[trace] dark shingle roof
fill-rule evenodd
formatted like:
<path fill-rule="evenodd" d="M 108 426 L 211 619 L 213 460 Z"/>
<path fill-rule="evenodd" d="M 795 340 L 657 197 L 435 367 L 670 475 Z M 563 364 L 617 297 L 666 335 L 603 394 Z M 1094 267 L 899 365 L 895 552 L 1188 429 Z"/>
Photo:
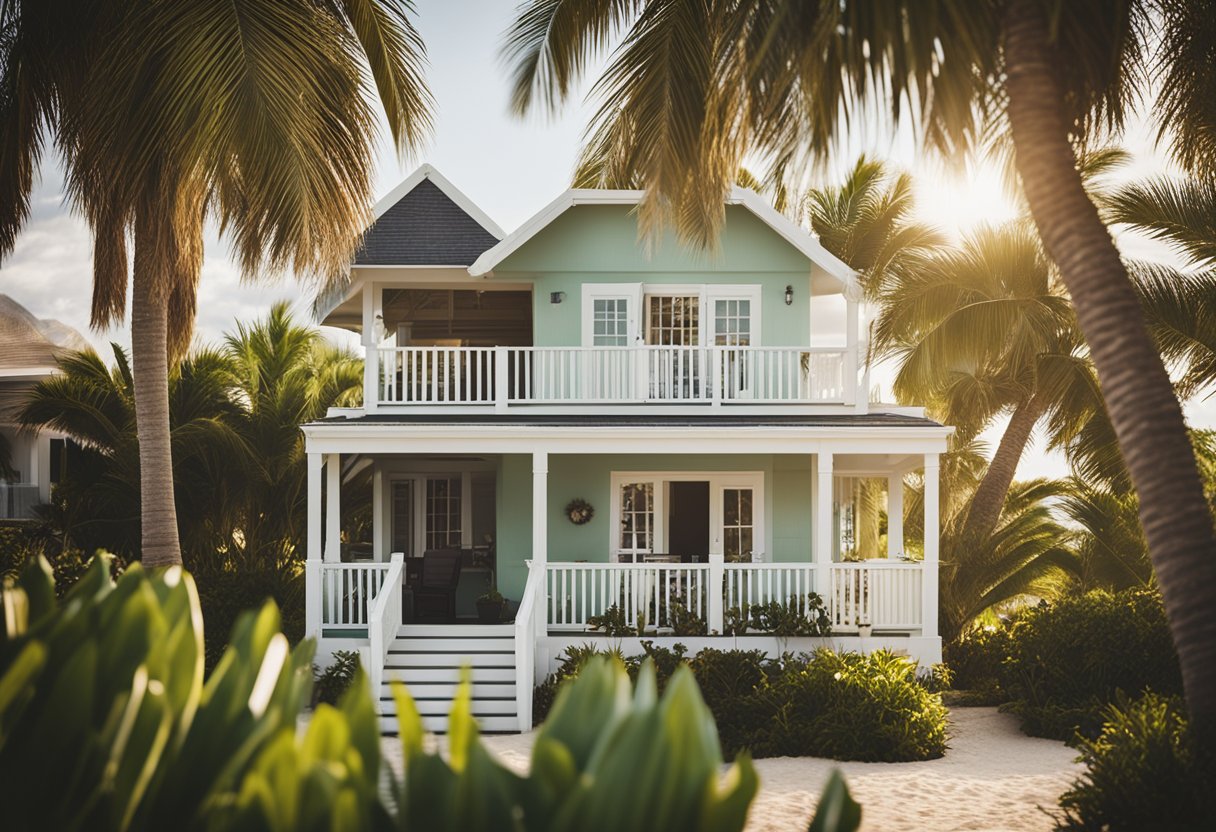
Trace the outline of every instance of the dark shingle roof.
<path fill-rule="evenodd" d="M 469 266 L 483 252 L 497 243 L 498 239 L 451 199 L 431 179 L 423 178 L 419 183 L 379 217 L 368 230 L 353 265 L 424 265 Z"/>
<path fill-rule="evenodd" d="M 941 424 L 929 418 L 901 414 L 883 413 L 828 415 L 752 415 L 744 416 L 714 415 L 632 414 L 608 415 L 597 413 L 563 415 L 521 414 L 487 415 L 469 414 L 378 414 L 350 419 L 342 416 L 321 419 L 311 424 L 385 424 L 418 425 L 434 424 L 455 425 L 509 424 L 561 427 L 616 426 L 663 427 L 761 427 L 786 426 L 809 427 L 908 427 L 941 428 Z"/>

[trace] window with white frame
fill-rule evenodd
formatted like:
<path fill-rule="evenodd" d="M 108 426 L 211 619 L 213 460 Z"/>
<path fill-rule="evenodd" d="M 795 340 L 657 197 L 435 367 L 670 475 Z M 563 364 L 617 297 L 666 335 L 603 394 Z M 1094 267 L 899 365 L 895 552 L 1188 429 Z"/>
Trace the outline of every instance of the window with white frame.
<path fill-rule="evenodd" d="M 714 344 L 721 346 L 748 346 L 751 342 L 751 300 L 743 298 L 728 298 L 714 300 Z"/>
<path fill-rule="evenodd" d="M 651 345 L 676 346 L 691 346 L 700 344 L 700 297 L 696 295 L 669 296 L 665 295 L 648 295 L 647 300 L 647 333 L 646 342 Z"/>
<path fill-rule="evenodd" d="M 628 299 L 623 297 L 597 297 L 592 299 L 592 346 L 629 346 Z"/>
<path fill-rule="evenodd" d="M 754 488 L 729 487 L 723 489 L 722 541 L 724 560 L 728 562 L 740 562 L 751 561 L 754 550 Z"/>

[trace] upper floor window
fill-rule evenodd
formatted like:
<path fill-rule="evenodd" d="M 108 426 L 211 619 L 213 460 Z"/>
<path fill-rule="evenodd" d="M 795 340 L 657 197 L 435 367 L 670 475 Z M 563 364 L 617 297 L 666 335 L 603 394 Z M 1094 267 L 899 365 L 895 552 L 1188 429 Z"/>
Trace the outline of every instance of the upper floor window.
<path fill-rule="evenodd" d="M 592 320 L 593 329 L 592 338 L 592 346 L 627 346 L 629 342 L 628 321 L 628 299 L 624 297 L 600 297 L 593 299 Z"/>
<path fill-rule="evenodd" d="M 700 297 L 696 295 L 682 296 L 648 295 L 646 343 L 651 345 L 674 346 L 692 346 L 700 344 Z"/>
<path fill-rule="evenodd" d="M 731 298 L 716 300 L 714 306 L 714 344 L 721 346 L 747 346 L 751 344 L 751 299 Z"/>

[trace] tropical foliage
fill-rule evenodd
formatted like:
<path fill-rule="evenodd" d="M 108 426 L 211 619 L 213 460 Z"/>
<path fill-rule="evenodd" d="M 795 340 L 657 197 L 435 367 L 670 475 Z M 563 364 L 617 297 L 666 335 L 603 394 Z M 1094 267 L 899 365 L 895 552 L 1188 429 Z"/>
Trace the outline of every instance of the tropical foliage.
<path fill-rule="evenodd" d="M 327 344 L 316 329 L 295 323 L 285 304 L 280 303 L 260 322 L 239 325 L 221 347 L 197 349 L 177 365 L 170 379 L 170 404 L 177 502 L 193 507 L 179 518 L 181 540 L 193 565 L 208 565 L 205 559 L 270 564 L 299 559 L 306 518 L 304 449 L 298 425 L 322 417 L 330 406 L 356 404 L 362 395 L 362 362 L 352 354 Z M 116 346 L 112 369 L 93 353 L 68 354 L 61 362 L 61 373 L 38 384 L 21 416 L 27 426 L 51 428 L 69 435 L 80 447 L 72 455 L 47 520 L 63 535 L 65 545 L 89 552 L 102 548 L 132 559 L 140 554 L 138 502 L 139 464 L 132 377 L 125 352 Z"/>
<path fill-rule="evenodd" d="M 674 224 L 682 239 L 713 249 L 725 217 L 722 197 L 745 157 L 763 159 L 774 182 L 803 175 L 867 118 L 909 127 L 928 144 L 956 158 L 975 148 L 993 123 L 1011 137 L 1023 192 L 1048 256 L 1060 270 L 1105 398 L 1107 412 L 1139 499 L 1148 547 L 1175 628 L 1192 715 L 1205 733 L 1216 734 L 1216 675 L 1210 671 L 1216 621 L 1207 612 L 1214 602 L 1216 534 L 1186 432 L 1182 411 L 1131 280 L 1083 181 L 1078 162 L 1084 147 L 1121 130 L 1142 99 L 1168 151 L 1188 172 L 1209 177 L 1216 166 L 1211 103 L 1216 77 L 1203 49 L 1212 39 L 1213 17 L 1185 3 L 1031 0 L 932 4 L 862 0 L 808 2 L 671 3 L 656 1 L 582 3 L 533 0 L 520 8 L 503 53 L 514 71 L 512 104 L 517 112 L 561 106 L 593 58 L 612 47 L 608 63 L 592 92 L 599 105 L 588 133 L 588 152 L 614 161 L 619 170 L 637 175 L 647 191 L 637 213 L 647 234 Z"/>
<path fill-rule="evenodd" d="M 939 696 L 927 689 L 917 674 L 924 673 L 915 662 L 882 650 L 868 655 L 820 650 L 812 654 L 767 659 L 762 650 L 703 650 L 687 658 L 683 644 L 670 649 L 644 641 L 645 656 L 624 656 L 617 650 L 602 652 L 592 644 L 566 650 L 556 671 L 536 689 L 534 700 L 535 721 L 544 720 L 563 689 L 584 673 L 589 664 L 607 656 L 638 678 L 642 667 L 654 666 L 660 691 L 681 672 L 691 671 L 718 726 L 723 748 L 728 757 L 815 756 L 842 760 L 905 761 L 942 757 L 946 747 L 946 713 Z"/>
<path fill-rule="evenodd" d="M 190 342 L 203 257 L 205 220 L 213 216 L 226 236 L 246 277 L 286 271 L 332 281 L 342 274 L 368 222 L 379 101 L 398 151 L 413 149 L 428 132 L 431 100 L 422 75 L 425 53 L 405 0 L 344 0 L 337 2 L 250 0 L 223 3 L 29 2 L 6 0 L 0 6 L 0 122 L 5 125 L 0 165 L 0 257 L 9 252 L 29 213 L 31 190 L 41 155 L 48 146 L 58 151 L 66 175 L 68 200 L 89 224 L 94 236 L 92 323 L 99 328 L 124 319 L 131 286 L 132 390 L 139 431 L 141 554 L 147 564 L 180 563 L 167 380 L 172 358 L 183 354 Z"/>
<path fill-rule="evenodd" d="M 176 828 L 437 830 L 678 828 L 727 831 L 742 829 L 757 788 L 756 772 L 746 757 L 734 762 L 724 779 L 714 724 L 688 669 L 677 669 L 660 698 L 652 665 L 643 665 L 635 691 L 622 669 L 600 659 L 558 696 L 550 718 L 536 736 L 529 776 L 519 776 L 492 757 L 479 741 L 468 681 L 461 686 L 452 707 L 447 757 L 424 748 L 421 719 L 404 686 L 395 686 L 404 768 L 398 772 L 384 760 L 377 714 L 363 674 L 358 672 L 337 706 L 319 704 L 302 731 L 297 726 L 310 695 L 312 642 L 289 648 L 272 603 L 241 618 L 219 668 L 204 682 L 201 617 L 191 575 L 176 567 L 153 576 L 136 564 L 114 584 L 101 557 L 59 604 L 47 563 L 34 562 L 4 587 L 0 663 L 0 784 L 7 829 L 134 829 Z M 859 826 L 860 812 L 837 775 L 830 780 L 811 828 L 847 832 Z M 653 773 L 639 782 L 638 767 Z"/>

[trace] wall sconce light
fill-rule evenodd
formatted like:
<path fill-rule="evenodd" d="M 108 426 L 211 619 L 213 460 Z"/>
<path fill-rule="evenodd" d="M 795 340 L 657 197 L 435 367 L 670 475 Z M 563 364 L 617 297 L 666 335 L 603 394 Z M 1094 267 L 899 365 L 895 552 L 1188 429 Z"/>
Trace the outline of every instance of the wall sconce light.
<path fill-rule="evenodd" d="M 566 296 L 566 292 L 559 291 L 555 292 L 550 292 L 550 304 L 559 304 L 563 302 Z"/>
<path fill-rule="evenodd" d="M 793 301 L 793 290 L 792 285 L 787 285 L 785 288 L 784 297 L 784 301 L 787 306 L 792 305 Z"/>

